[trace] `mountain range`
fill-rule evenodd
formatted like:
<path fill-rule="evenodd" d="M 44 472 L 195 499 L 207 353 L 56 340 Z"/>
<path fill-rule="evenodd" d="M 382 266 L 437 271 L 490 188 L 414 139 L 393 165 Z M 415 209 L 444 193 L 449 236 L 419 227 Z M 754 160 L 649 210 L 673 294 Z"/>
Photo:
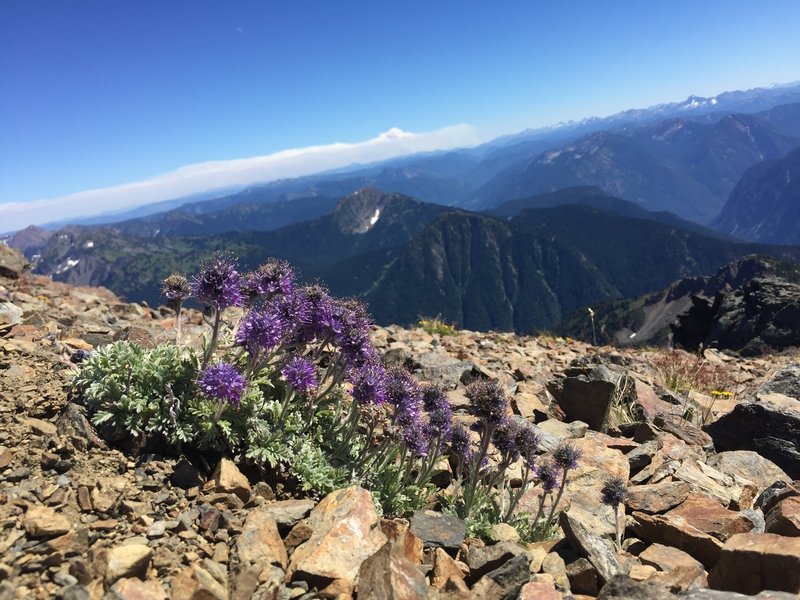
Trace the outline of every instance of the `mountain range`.
<path fill-rule="evenodd" d="M 409 323 L 424 315 L 436 316 L 473 330 L 502 329 L 525 333 L 555 327 L 577 309 L 612 302 L 608 315 L 630 320 L 630 308 L 645 305 L 640 296 L 665 288 L 677 280 L 707 276 L 729 262 L 756 252 L 794 260 L 799 249 L 773 244 L 799 244 L 798 181 L 800 177 L 800 89 L 799 85 L 665 105 L 506 137 L 469 150 L 418 155 L 240 190 L 218 198 L 165 205 L 166 210 L 101 226 L 72 225 L 55 231 L 29 227 L 6 241 L 24 251 L 40 272 L 71 283 L 104 285 L 132 300 L 160 303 L 160 280 L 174 271 L 193 273 L 203 257 L 220 250 L 236 254 L 245 268 L 254 268 L 271 255 L 292 261 L 306 281 L 322 280 L 335 294 L 363 297 L 378 323 Z"/>

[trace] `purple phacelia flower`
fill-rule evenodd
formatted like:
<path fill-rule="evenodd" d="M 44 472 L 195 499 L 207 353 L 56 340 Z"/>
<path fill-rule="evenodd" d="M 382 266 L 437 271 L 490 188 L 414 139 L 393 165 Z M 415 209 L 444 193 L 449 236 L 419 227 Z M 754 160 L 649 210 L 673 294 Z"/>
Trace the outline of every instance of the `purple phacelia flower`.
<path fill-rule="evenodd" d="M 197 299 L 219 311 L 231 306 L 241 306 L 244 300 L 240 285 L 240 276 L 236 269 L 235 261 L 229 256 L 218 254 L 204 262 L 198 275 L 194 277 L 191 283 L 191 292 Z"/>
<path fill-rule="evenodd" d="M 300 329 L 308 325 L 310 321 L 310 312 L 308 303 L 304 293 L 298 289 L 294 289 L 290 293 L 281 295 L 276 297 L 267 305 L 266 310 L 280 318 L 281 321 L 284 325 L 287 337 L 295 336 Z"/>
<path fill-rule="evenodd" d="M 185 275 L 174 273 L 163 280 L 162 293 L 173 305 L 181 305 L 191 294 L 191 286 Z"/>
<path fill-rule="evenodd" d="M 516 438 L 516 446 L 522 458 L 529 467 L 533 467 L 536 455 L 541 440 L 540 436 L 536 431 L 531 423 L 523 421 L 520 425 Z"/>
<path fill-rule="evenodd" d="M 514 420 L 508 419 L 500 424 L 494 431 L 492 435 L 492 441 L 494 445 L 500 453 L 504 460 L 512 463 L 519 459 L 520 453 L 517 444 L 517 436 L 519 432 L 519 426 Z"/>
<path fill-rule="evenodd" d="M 258 298 L 267 301 L 279 294 L 287 294 L 292 291 L 295 279 L 295 273 L 288 262 L 274 258 L 270 258 L 255 270 L 245 275 L 242 279 L 242 291 L 252 300 Z"/>
<path fill-rule="evenodd" d="M 326 342 L 334 339 L 337 334 L 341 332 L 341 324 L 338 317 L 337 304 L 323 287 L 318 285 L 313 285 L 302 288 L 301 292 L 305 299 L 308 315 L 298 330 L 298 340 L 303 343 L 310 343 L 314 341 Z"/>
<path fill-rule="evenodd" d="M 468 385 L 465 391 L 465 395 L 470 401 L 475 415 L 484 420 L 489 424 L 498 425 L 503 422 L 508 411 L 508 402 L 505 392 L 497 381 L 480 380 Z"/>
<path fill-rule="evenodd" d="M 338 347 L 343 358 L 349 364 L 361 364 L 374 361 L 377 354 L 370 340 L 371 321 L 363 304 L 355 300 L 339 301 L 339 312 L 338 317 L 341 331 L 336 335 L 335 342 Z"/>
<path fill-rule="evenodd" d="M 428 385 L 423 388 L 422 395 L 423 406 L 428 414 L 428 421 L 429 435 L 432 439 L 438 436 L 441 440 L 445 441 L 449 439 L 451 433 L 453 412 L 449 401 L 444 391 L 440 386 L 432 385 Z"/>
<path fill-rule="evenodd" d="M 616 509 L 618 505 L 623 503 L 626 501 L 627 491 L 626 481 L 620 477 L 612 477 L 606 482 L 601 491 L 601 499 L 603 503 Z"/>
<path fill-rule="evenodd" d="M 385 370 L 379 363 L 368 363 L 351 368 L 347 377 L 352 386 L 351 395 L 355 401 L 361 404 L 382 404 L 386 402 L 386 388 L 387 378 Z"/>
<path fill-rule="evenodd" d="M 238 408 L 245 388 L 245 382 L 244 378 L 233 365 L 220 362 L 206 367 L 200 375 L 197 381 L 198 386 L 203 395 L 210 399 L 227 401 L 233 408 Z"/>
<path fill-rule="evenodd" d="M 452 428 L 449 445 L 450 453 L 454 459 L 463 461 L 464 465 L 472 459 L 472 442 L 469 433 L 463 425 L 457 424 Z"/>
<path fill-rule="evenodd" d="M 544 492 L 549 493 L 559 487 L 559 480 L 561 472 L 557 465 L 549 461 L 540 464 L 537 470 L 537 476 L 541 482 Z"/>
<path fill-rule="evenodd" d="M 287 335 L 285 323 L 278 314 L 270 311 L 263 307 L 259 307 L 249 311 L 242 320 L 236 334 L 235 339 L 237 344 L 243 347 L 252 355 L 263 349 L 269 351 L 278 346 Z"/>
<path fill-rule="evenodd" d="M 427 454 L 430 444 L 428 433 L 425 426 L 421 421 L 418 415 L 414 417 L 410 415 L 403 425 L 402 438 L 407 448 L 417 454 L 423 456 Z"/>
<path fill-rule="evenodd" d="M 567 443 L 561 443 L 554 451 L 552 457 L 554 462 L 562 469 L 566 471 L 575 469 L 582 454 L 580 450 Z"/>
<path fill-rule="evenodd" d="M 281 371 L 282 376 L 291 387 L 302 394 L 307 394 L 316 389 L 318 385 L 318 381 L 314 363 L 306 358 L 299 356 L 294 356 L 287 361 Z"/>

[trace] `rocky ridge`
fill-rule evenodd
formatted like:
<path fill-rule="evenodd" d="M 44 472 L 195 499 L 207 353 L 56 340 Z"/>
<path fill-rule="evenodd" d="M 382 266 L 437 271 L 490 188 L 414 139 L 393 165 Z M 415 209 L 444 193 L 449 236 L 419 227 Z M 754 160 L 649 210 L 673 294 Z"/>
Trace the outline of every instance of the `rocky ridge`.
<path fill-rule="evenodd" d="M 76 354 L 120 338 L 147 344 L 169 341 L 174 336 L 171 312 L 123 302 L 103 288 L 75 287 L 24 273 L 24 261 L 2 255 L 0 277 L 0 491 L 0 598 L 346 598 L 356 594 L 358 598 L 740 598 L 740 593 L 780 599 L 800 592 L 800 521 L 800 445 L 800 390 L 797 352 L 738 360 L 710 350 L 702 357 L 652 350 L 596 348 L 570 339 L 461 332 L 444 338 L 418 329 L 376 328 L 373 337 L 388 363 L 409 366 L 419 379 L 445 384 L 454 409 L 466 420 L 465 383 L 480 377 L 498 378 L 510 392 L 513 412 L 536 423 L 546 452 L 566 438 L 584 453 L 579 468 L 570 475 L 560 535 L 546 543 L 524 544 L 510 527 L 494 526 L 489 540 L 467 539 L 463 522 L 435 511 L 419 511 L 410 520 L 380 518 L 366 491 L 355 485 L 320 499 L 296 497 L 261 480 L 242 463 L 193 464 L 179 457 L 126 453 L 100 440 L 68 393 Z M 623 550 L 614 549 L 614 511 L 599 502 L 599 490 L 612 474 L 628 480 Z M 666 388 L 683 359 L 725 390 L 677 394 Z M 200 314 L 189 312 L 186 333 L 190 338 L 200 330 Z M 519 501 L 522 511 L 534 505 L 540 490 L 532 489 Z"/>

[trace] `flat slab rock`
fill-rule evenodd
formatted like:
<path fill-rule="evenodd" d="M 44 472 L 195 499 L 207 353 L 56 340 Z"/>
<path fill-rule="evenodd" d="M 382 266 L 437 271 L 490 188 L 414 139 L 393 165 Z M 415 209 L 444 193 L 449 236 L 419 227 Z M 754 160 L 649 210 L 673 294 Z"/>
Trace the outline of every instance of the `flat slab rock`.
<path fill-rule="evenodd" d="M 755 594 L 765 590 L 782 591 L 800 595 L 800 538 L 765 533 L 761 534 L 744 533 L 732 536 L 721 550 L 719 560 L 709 575 L 709 586 L 715 589 L 737 592 L 747 594 Z"/>
<path fill-rule="evenodd" d="M 421 539 L 425 548 L 434 548 L 438 547 L 453 550 L 458 549 L 464 541 L 466 534 L 466 523 L 457 517 L 433 511 L 417 511 L 412 517 L 410 525 L 411 532 Z"/>

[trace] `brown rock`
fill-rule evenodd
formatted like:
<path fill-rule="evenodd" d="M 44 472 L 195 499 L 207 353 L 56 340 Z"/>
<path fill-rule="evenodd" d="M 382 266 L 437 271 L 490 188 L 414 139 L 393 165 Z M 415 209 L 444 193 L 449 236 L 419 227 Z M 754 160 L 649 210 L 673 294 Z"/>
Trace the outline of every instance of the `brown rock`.
<path fill-rule="evenodd" d="M 698 567 L 703 568 L 702 564 L 687 553 L 675 548 L 656 543 L 654 543 L 638 556 L 642 564 L 652 566 L 661 571 L 670 571 L 678 567 Z"/>
<path fill-rule="evenodd" d="M 640 538 L 651 542 L 675 547 L 686 552 L 698 560 L 707 568 L 713 566 L 719 558 L 722 542 L 710 535 L 692 526 L 681 517 L 676 515 L 649 515 L 639 512 L 633 512 L 634 522 L 633 531 Z"/>
<path fill-rule="evenodd" d="M 689 484 L 693 491 L 711 496 L 715 498 L 726 507 L 738 510 L 750 508 L 756 496 L 756 485 L 749 481 L 735 481 L 734 478 L 719 471 L 699 460 L 684 460 L 680 466 L 674 473 L 674 478 Z"/>
<path fill-rule="evenodd" d="M 566 565 L 566 570 L 567 576 L 570 582 L 570 590 L 572 594 L 582 594 L 592 596 L 596 596 L 599 590 L 599 580 L 598 573 L 594 566 L 585 558 L 579 558 Z"/>
<path fill-rule="evenodd" d="M 699 494 L 691 494 L 684 503 L 669 512 L 667 516 L 681 518 L 688 524 L 722 541 L 737 533 L 746 533 L 753 529 L 753 522 L 740 513 L 723 508 L 715 499 Z"/>
<path fill-rule="evenodd" d="M 324 581 L 343 580 L 354 582 L 362 562 L 371 556 L 386 543 L 387 539 L 378 526 L 379 520 L 370 493 L 359 486 L 353 486 L 328 494 L 315 508 L 306 521 L 313 532 L 310 539 L 295 549 L 287 573 L 288 580 Z"/>
<path fill-rule="evenodd" d="M 634 378 L 635 386 L 635 398 L 634 402 L 645 419 L 652 422 L 655 417 L 660 414 L 669 414 L 676 409 L 674 405 L 661 399 L 650 386 L 639 380 Z"/>
<path fill-rule="evenodd" d="M 557 552 L 549 552 L 542 563 L 541 569 L 543 573 L 552 576 L 556 586 L 559 590 L 569 591 L 569 580 L 566 571 L 566 565 L 564 560 Z"/>
<path fill-rule="evenodd" d="M 4 469 L 12 462 L 14 455 L 12 451 L 4 446 L 0 446 L 0 469 Z"/>
<path fill-rule="evenodd" d="M 679 481 L 666 482 L 629 487 L 626 502 L 626 506 L 632 510 L 650 513 L 663 513 L 684 502 L 690 493 L 690 487 L 687 483 Z"/>
<path fill-rule="evenodd" d="M 171 600 L 228 600 L 228 589 L 206 570 L 197 565 L 192 565 L 179 572 L 171 581 Z"/>
<path fill-rule="evenodd" d="M 424 600 L 426 596 L 426 580 L 421 571 L 405 557 L 402 547 L 391 541 L 387 541 L 380 550 L 361 564 L 358 581 L 358 597 L 371 600 Z"/>
<path fill-rule="evenodd" d="M 688 444 L 701 448 L 708 451 L 713 450 L 714 445 L 710 435 L 684 420 L 666 415 L 659 415 L 654 418 L 653 422 L 657 427 L 674 435 Z"/>
<path fill-rule="evenodd" d="M 794 496 L 785 499 L 778 503 L 766 516 L 766 531 L 769 533 L 795 537 L 800 536 L 800 497 Z"/>
<path fill-rule="evenodd" d="M 532 581 L 524 585 L 520 591 L 519 600 L 562 600 L 563 594 L 555 589 L 553 582 L 541 581 Z"/>
<path fill-rule="evenodd" d="M 431 585 L 435 588 L 441 590 L 450 582 L 456 587 L 462 587 L 466 589 L 466 585 L 464 581 L 465 576 L 464 569 L 451 557 L 441 548 L 435 548 L 433 558 L 433 569 L 431 581 Z"/>
<path fill-rule="evenodd" d="M 119 476 L 109 476 L 107 477 L 99 477 L 95 483 L 95 485 L 90 494 L 92 506 L 96 512 L 105 513 L 109 513 L 113 512 L 121 500 L 125 490 L 130 485 L 126 478 Z"/>
<path fill-rule="evenodd" d="M 31 506 L 26 512 L 22 520 L 23 525 L 28 534 L 32 537 L 40 537 L 57 536 L 65 534 L 70 531 L 71 526 L 69 520 L 63 515 L 56 512 L 52 507 Z"/>
<path fill-rule="evenodd" d="M 668 571 L 660 571 L 654 574 L 649 580 L 653 582 L 662 584 L 673 592 L 680 593 L 685 593 L 692 588 L 708 588 L 707 574 L 703 566 L 698 563 L 697 565 L 689 566 L 688 565 L 678 566 Z"/>
<path fill-rule="evenodd" d="M 424 547 L 422 541 L 411 531 L 408 523 L 394 520 L 385 519 L 381 519 L 380 524 L 381 531 L 386 535 L 389 540 L 396 542 L 398 546 L 402 549 L 404 556 L 413 564 L 418 565 L 422 563 Z"/>
<path fill-rule="evenodd" d="M 287 551 L 281 538 L 275 520 L 267 507 L 260 507 L 249 512 L 246 519 L 241 533 L 236 541 L 236 545 L 239 561 L 244 564 L 255 564 L 260 565 L 273 564 L 285 569 L 288 564 L 288 558 Z"/>
<path fill-rule="evenodd" d="M 153 554 L 153 549 L 143 544 L 129 544 L 115 547 L 108 552 L 107 563 L 105 574 L 105 578 L 106 584 L 110 585 L 123 578 L 132 577 L 137 577 L 141 579 L 146 579 L 148 570 Z"/>
<path fill-rule="evenodd" d="M 313 531 L 306 521 L 303 520 L 293 527 L 284 540 L 284 545 L 289 553 L 297 547 L 311 538 Z"/>
<path fill-rule="evenodd" d="M 251 487 L 248 480 L 233 462 L 224 458 L 218 463 L 213 475 L 213 479 L 216 491 L 222 493 L 231 493 L 236 495 L 244 502 L 248 502 L 251 491 Z"/>
<path fill-rule="evenodd" d="M 31 417 L 24 419 L 24 423 L 30 427 L 35 433 L 48 436 L 57 436 L 57 427 L 51 422 Z"/>
<path fill-rule="evenodd" d="M 124 578 L 118 580 L 109 590 L 115 600 L 167 600 L 168 596 L 160 583 L 152 580 L 144 581 L 137 578 Z"/>
<path fill-rule="evenodd" d="M 718 453 L 709 458 L 708 464 L 719 471 L 732 477 L 737 481 L 746 480 L 754 483 L 759 494 L 776 481 L 791 482 L 791 478 L 781 469 L 771 461 L 752 451 L 737 450 Z"/>
<path fill-rule="evenodd" d="M 765 590 L 783 591 L 800 594 L 800 538 L 782 536 L 768 533 L 762 534 L 745 533 L 732 536 L 726 543 L 720 555 L 718 562 L 709 575 L 709 585 L 714 589 L 736 592 L 753 595 Z"/>

